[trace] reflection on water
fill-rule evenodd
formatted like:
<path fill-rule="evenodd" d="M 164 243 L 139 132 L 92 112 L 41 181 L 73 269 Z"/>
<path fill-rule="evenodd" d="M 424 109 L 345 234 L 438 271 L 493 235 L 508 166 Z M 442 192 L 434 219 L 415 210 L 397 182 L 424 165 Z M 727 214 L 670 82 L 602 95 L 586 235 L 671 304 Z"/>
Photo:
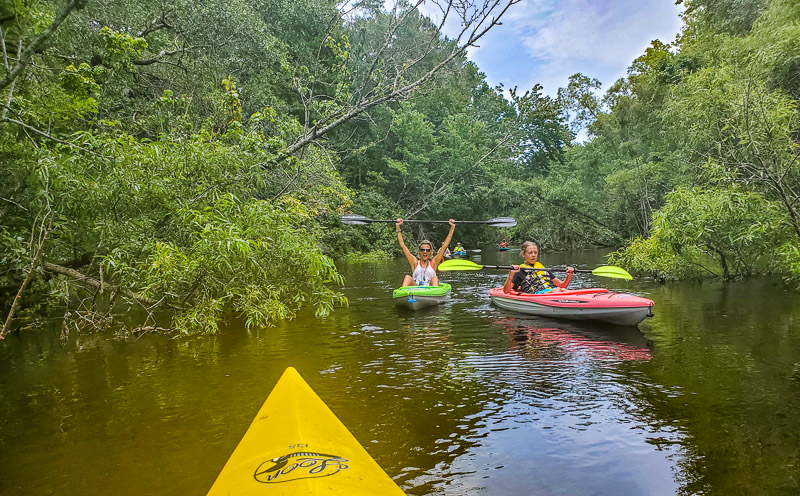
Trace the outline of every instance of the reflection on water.
<path fill-rule="evenodd" d="M 608 326 L 604 327 L 588 323 L 583 327 L 553 321 L 553 325 L 559 325 L 563 327 L 537 327 L 542 325 L 542 319 L 535 323 L 527 323 L 526 319 L 508 317 L 494 321 L 506 329 L 506 333 L 512 341 L 512 346 L 517 347 L 526 357 L 534 359 L 540 355 L 541 350 L 554 346 L 558 347 L 561 353 L 576 360 L 598 360 L 603 361 L 626 360 L 646 361 L 651 359 L 650 351 L 647 346 L 647 340 L 637 327 Z"/>
<path fill-rule="evenodd" d="M 121 342 L 99 335 L 72 336 L 65 346 L 59 344 L 58 327 L 9 336 L 0 346 L 0 492 L 4 494 L 204 494 L 286 366 L 294 365 L 373 456 L 409 494 L 636 494 L 797 492 L 800 449 L 800 338 L 796 295 L 764 284 L 652 286 L 648 281 L 627 282 L 575 276 L 573 287 L 612 284 L 609 288 L 639 293 L 656 300 L 656 316 L 637 329 L 512 315 L 491 307 L 487 292 L 505 279 L 504 272 L 447 273 L 454 289 L 445 305 L 414 313 L 397 313 L 390 293 L 408 267 L 404 260 L 342 265 L 351 306 L 321 320 L 308 314 L 272 329 L 247 331 L 234 325 L 215 337 L 177 338 L 149 335 Z M 546 254 L 547 263 L 594 267 L 602 260 L 598 253 Z M 515 250 L 498 254 L 484 250 L 482 262 L 506 264 L 517 261 Z"/>

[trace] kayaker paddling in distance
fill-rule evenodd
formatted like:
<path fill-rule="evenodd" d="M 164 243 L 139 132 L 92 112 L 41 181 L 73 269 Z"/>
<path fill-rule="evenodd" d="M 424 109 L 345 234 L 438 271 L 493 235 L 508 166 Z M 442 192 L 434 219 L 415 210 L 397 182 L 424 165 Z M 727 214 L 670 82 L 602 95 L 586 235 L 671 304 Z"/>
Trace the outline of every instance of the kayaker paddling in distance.
<path fill-rule="evenodd" d="M 555 293 L 569 291 L 567 288 L 574 272 L 574 267 L 567 267 L 565 282 L 553 277 L 545 271 L 524 270 L 526 269 L 545 268 L 538 261 L 538 246 L 531 241 L 525 241 L 521 247 L 521 255 L 524 260 L 524 264 L 511 266 L 514 268 L 509 272 L 503 288 L 503 293 L 509 293 L 512 289 L 524 293 L 542 294 L 547 293 Z"/>
<path fill-rule="evenodd" d="M 403 239 L 401 228 L 403 222 L 403 218 L 397 218 L 395 226 L 399 244 L 405 256 L 411 267 L 412 275 L 405 275 L 402 287 L 425 285 L 438 286 L 439 282 L 435 269 L 444 258 L 444 254 L 452 239 L 455 227 L 455 220 L 449 219 L 450 230 L 441 247 L 434 257 L 432 250 L 432 245 L 430 241 L 424 239 L 419 245 L 419 260 L 414 256 L 406 246 Z"/>

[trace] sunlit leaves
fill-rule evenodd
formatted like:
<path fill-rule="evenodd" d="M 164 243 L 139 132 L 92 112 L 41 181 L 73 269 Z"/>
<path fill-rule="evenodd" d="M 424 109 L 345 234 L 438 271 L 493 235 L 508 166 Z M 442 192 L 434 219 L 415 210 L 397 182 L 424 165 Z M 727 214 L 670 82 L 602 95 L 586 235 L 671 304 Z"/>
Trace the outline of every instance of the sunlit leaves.
<path fill-rule="evenodd" d="M 612 258 L 612 263 L 618 263 L 630 268 L 656 274 L 663 278 L 684 276 L 688 274 L 715 275 L 728 278 L 773 271 L 776 261 L 775 254 L 785 242 L 788 227 L 779 206 L 754 193 L 738 188 L 711 189 L 696 187 L 691 189 L 679 188 L 668 196 L 667 202 L 654 217 L 649 238 L 637 240 Z"/>
<path fill-rule="evenodd" d="M 127 33 L 115 31 L 107 26 L 103 26 L 98 33 L 104 44 L 105 50 L 105 55 L 103 59 L 104 65 L 110 68 L 122 68 L 132 69 L 134 61 L 139 59 L 142 53 L 148 46 L 147 41 L 142 38 L 132 36 Z"/>
<path fill-rule="evenodd" d="M 343 281 L 329 258 L 322 254 L 316 242 L 316 234 L 305 226 L 311 221 L 308 210 L 295 200 L 287 198 L 276 204 L 257 200 L 241 200 L 231 195 L 223 195 L 217 202 L 200 210 L 184 208 L 179 219 L 189 236 L 189 242 L 181 245 L 156 241 L 145 248 L 146 258 L 143 262 L 115 260 L 115 267 L 124 272 L 130 285 L 145 295 L 155 298 L 165 294 L 177 309 L 175 324 L 183 333 L 215 332 L 224 310 L 231 310 L 249 326 L 268 326 L 282 319 L 292 318 L 304 304 L 311 304 L 318 315 L 325 315 L 337 305 L 346 304 L 346 299 L 335 289 L 327 288 L 328 284 L 342 285 Z"/>

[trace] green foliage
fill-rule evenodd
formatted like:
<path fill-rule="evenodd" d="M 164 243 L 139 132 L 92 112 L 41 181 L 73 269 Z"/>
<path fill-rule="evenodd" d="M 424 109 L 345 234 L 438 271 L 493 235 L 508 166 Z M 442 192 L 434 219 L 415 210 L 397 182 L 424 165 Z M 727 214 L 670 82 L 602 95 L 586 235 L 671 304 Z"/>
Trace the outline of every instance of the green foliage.
<path fill-rule="evenodd" d="M 103 58 L 104 65 L 112 69 L 124 68 L 132 71 L 134 61 L 140 58 L 142 53 L 148 46 L 147 41 L 143 38 L 131 36 L 130 34 L 115 31 L 106 26 L 100 29 L 98 34 L 104 45 L 105 51 L 105 55 Z"/>
<path fill-rule="evenodd" d="M 572 132 L 577 134 L 580 130 L 584 128 L 596 118 L 601 109 L 601 102 L 594 92 L 600 89 L 601 85 L 599 80 L 582 75 L 584 74 L 577 73 L 569 77 L 569 82 L 566 88 L 559 88 L 558 93 L 558 101 L 562 109 L 566 112 L 570 114 L 570 128 Z"/>
<path fill-rule="evenodd" d="M 73 64 L 68 65 L 60 75 L 61 85 L 69 94 L 73 95 L 71 109 L 75 116 L 81 118 L 85 117 L 89 114 L 96 114 L 98 111 L 98 104 L 96 99 L 100 92 L 100 87 L 95 80 L 95 74 L 91 67 L 85 63 L 81 63 L 77 69 Z"/>
<path fill-rule="evenodd" d="M 788 240 L 788 227 L 784 222 L 780 207 L 757 194 L 736 188 L 710 189 L 696 187 L 692 188 L 680 188 L 668 195 L 667 202 L 654 217 L 650 237 L 646 239 L 639 238 L 611 257 L 610 263 L 620 264 L 633 269 L 653 273 L 662 278 L 676 278 L 704 272 L 727 278 L 746 276 L 775 270 L 775 254 Z"/>
<path fill-rule="evenodd" d="M 229 126 L 233 122 L 241 123 L 242 117 L 242 103 L 237 90 L 235 80 L 234 82 L 231 76 L 222 80 L 223 90 L 223 103 Z"/>
<path fill-rule="evenodd" d="M 13 294 L 31 260 L 33 241 L 45 214 L 56 219 L 43 259 L 86 272 L 105 282 L 175 307 L 173 325 L 185 332 L 215 332 L 222 320 L 236 315 L 250 326 L 268 325 L 311 305 L 321 315 L 344 302 L 335 286 L 341 282 L 327 255 L 355 260 L 398 253 L 394 233 L 385 225 L 341 226 L 337 216 L 349 210 L 375 218 L 483 219 L 512 214 L 520 224 L 502 235 L 535 239 L 550 249 L 631 243 L 615 255 L 622 264 L 666 278 L 717 275 L 735 277 L 766 272 L 800 276 L 797 248 L 800 237 L 800 172 L 798 168 L 800 9 L 793 0 L 689 0 L 685 31 L 674 45 L 655 40 L 601 98 L 598 80 L 576 73 L 554 99 L 535 85 L 525 91 L 490 87 L 478 67 L 461 55 L 416 89 L 339 123 L 355 105 L 416 80 L 446 58 L 456 45 L 416 10 L 386 38 L 395 16 L 379 2 L 359 2 L 352 16 L 343 19 L 334 0 L 241 0 L 169 3 L 144 0 L 137 2 L 91 3 L 72 13 L 14 85 L 7 122 L 0 122 L 1 191 L 0 282 L 5 299 Z M 14 2 L 0 6 L 6 46 L 26 45 L 49 25 L 62 5 L 57 2 Z M 497 242 L 497 230 L 458 227 L 457 242 Z M 407 239 L 444 239 L 445 226 L 410 225 Z M 574 144 L 575 133 L 587 129 L 590 141 Z M 292 147 L 305 132 L 313 135 L 306 147 Z M 61 297 L 76 294 L 65 277 Z M 41 278 L 32 287 L 41 294 L 47 286 Z"/>
<path fill-rule="evenodd" d="M 616 239 L 635 238 L 614 256 L 619 263 L 665 278 L 720 276 L 729 278 L 761 273 L 797 274 L 793 249 L 800 235 L 797 198 L 800 191 L 800 174 L 796 138 L 798 127 L 797 47 L 800 42 L 800 10 L 795 2 L 785 0 L 732 2 L 699 0 L 687 2 L 686 28 L 676 44 L 668 46 L 656 40 L 629 68 L 627 77 L 611 85 L 599 108 L 589 93 L 591 80 L 578 74 L 561 96 L 570 112 L 583 111 L 582 116 L 595 116 L 588 126 L 592 140 L 570 150 L 563 168 L 548 175 L 536 192 L 548 202 L 560 205 L 617 235 Z M 562 232 L 570 232 L 569 221 L 560 221 Z M 782 257 L 769 257 L 778 251 Z"/>
<path fill-rule="evenodd" d="M 125 275 L 126 284 L 144 296 L 154 299 L 164 295 L 174 295 L 169 301 L 180 308 L 175 317 L 175 326 L 183 333 L 215 332 L 225 309 L 233 310 L 249 326 L 265 327 L 278 320 L 294 317 L 298 309 L 305 304 L 312 305 L 318 315 L 326 315 L 338 304 L 346 304 L 346 299 L 338 292 L 327 287 L 331 283 L 342 285 L 343 281 L 330 259 L 321 253 L 316 243 L 316 234 L 304 227 L 310 220 L 309 211 L 295 199 L 285 198 L 276 204 L 255 200 L 242 201 L 231 195 L 225 195 L 212 205 L 200 210 L 185 209 L 180 212 L 180 223 L 189 236 L 188 242 L 183 246 L 157 240 L 144 247 L 145 260 L 137 263 L 138 256 L 132 260 L 119 256 L 108 257 L 108 267 Z"/>
<path fill-rule="evenodd" d="M 378 260 L 384 260 L 392 258 L 394 255 L 393 253 L 382 250 L 374 250 L 369 252 L 361 253 L 348 253 L 341 258 L 345 261 L 350 262 L 370 262 Z"/>
<path fill-rule="evenodd" d="M 696 21 L 705 24 L 710 29 L 718 30 L 722 32 L 738 35 L 743 35 L 748 32 L 758 17 L 760 12 L 767 0 L 678 0 L 678 3 L 684 3 L 687 7 L 687 15 Z"/>

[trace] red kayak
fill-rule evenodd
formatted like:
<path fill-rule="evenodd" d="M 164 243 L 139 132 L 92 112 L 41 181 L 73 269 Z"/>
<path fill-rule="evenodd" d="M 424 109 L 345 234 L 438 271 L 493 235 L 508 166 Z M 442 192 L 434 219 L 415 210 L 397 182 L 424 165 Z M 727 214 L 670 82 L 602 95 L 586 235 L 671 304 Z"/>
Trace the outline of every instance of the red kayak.
<path fill-rule="evenodd" d="M 513 291 L 505 294 L 500 286 L 489 291 L 492 302 L 499 308 L 520 313 L 539 316 L 575 320 L 597 320 L 619 325 L 637 326 L 645 318 L 653 316 L 652 308 L 655 302 L 646 298 L 624 293 L 613 292 L 603 288 L 595 288 L 548 294 L 532 294 Z"/>

